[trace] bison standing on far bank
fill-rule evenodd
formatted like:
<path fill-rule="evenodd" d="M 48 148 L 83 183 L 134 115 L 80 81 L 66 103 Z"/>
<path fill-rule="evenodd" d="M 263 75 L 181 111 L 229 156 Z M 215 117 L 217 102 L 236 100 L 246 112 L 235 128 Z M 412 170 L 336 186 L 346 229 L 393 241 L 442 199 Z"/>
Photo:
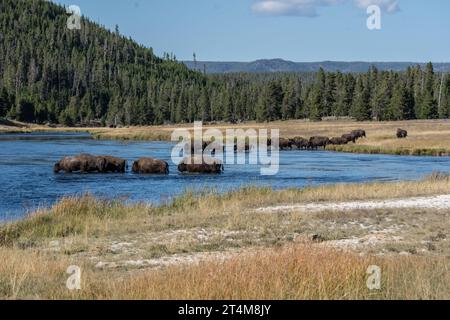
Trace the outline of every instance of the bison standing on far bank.
<path fill-rule="evenodd" d="M 361 129 L 357 130 L 355 130 L 351 132 L 351 136 L 352 134 L 356 139 L 365 138 L 366 138 L 366 131 Z"/>
<path fill-rule="evenodd" d="M 397 131 L 397 138 L 401 139 L 403 138 L 407 138 L 408 134 L 409 133 L 405 130 L 399 128 Z"/>
<path fill-rule="evenodd" d="M 311 137 L 309 143 L 311 149 L 316 150 L 323 147 L 324 148 L 328 145 L 330 144 L 330 139 L 327 137 Z"/>
<path fill-rule="evenodd" d="M 298 149 L 303 150 L 305 150 L 309 148 L 309 142 L 308 140 L 301 137 L 294 137 L 296 138 L 292 139 L 293 145 L 295 145 Z"/>
<path fill-rule="evenodd" d="M 348 144 L 348 143 L 347 139 L 340 137 L 342 138 L 336 137 L 331 139 L 330 140 L 330 144 L 333 145 L 344 145 Z"/>

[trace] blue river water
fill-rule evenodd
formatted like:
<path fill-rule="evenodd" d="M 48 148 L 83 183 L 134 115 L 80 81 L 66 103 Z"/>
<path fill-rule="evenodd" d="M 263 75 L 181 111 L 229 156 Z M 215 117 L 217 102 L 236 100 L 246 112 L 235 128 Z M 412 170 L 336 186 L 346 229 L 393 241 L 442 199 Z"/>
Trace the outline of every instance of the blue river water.
<path fill-rule="evenodd" d="M 48 133 L 0 135 L 0 220 L 18 219 L 37 208 L 50 206 L 63 196 L 89 194 L 110 199 L 122 199 L 128 201 L 142 201 L 157 204 L 164 203 L 186 191 L 197 191 L 209 189 L 221 192 L 237 189 L 244 186 L 261 186 L 279 189 L 324 184 L 381 181 L 410 180 L 419 179 L 435 171 L 450 172 L 450 158 L 426 157 L 411 157 L 380 155 L 365 155 L 325 152 L 326 151 L 288 151 L 280 153 L 280 172 L 274 176 L 260 176 L 260 166 L 252 165 L 225 165 L 225 172 L 221 175 L 182 175 L 178 173 L 176 166 L 169 160 L 173 144 L 165 142 L 137 142 L 103 141 L 94 140 L 87 134 Z M 78 154 L 87 153 L 118 156 L 128 159 L 130 168 L 133 160 L 147 156 L 169 161 L 171 174 L 167 176 L 157 176 L 136 175 L 129 172 L 122 174 L 53 174 L 53 164 L 65 156 Z"/>

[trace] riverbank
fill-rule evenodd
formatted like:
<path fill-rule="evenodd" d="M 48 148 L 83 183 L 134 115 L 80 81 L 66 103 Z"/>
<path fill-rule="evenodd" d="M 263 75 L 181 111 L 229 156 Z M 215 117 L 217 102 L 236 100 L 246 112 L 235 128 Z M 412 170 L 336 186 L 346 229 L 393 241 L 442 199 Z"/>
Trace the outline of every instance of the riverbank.
<path fill-rule="evenodd" d="M 169 204 L 157 207 L 141 204 L 127 205 L 118 201 L 99 200 L 90 196 L 63 199 L 51 208 L 32 214 L 28 219 L 0 226 L 0 257 L 4 262 L 0 267 L 0 296 L 4 298 L 143 299 L 183 298 L 188 299 L 395 299 L 448 299 L 450 290 L 450 207 L 432 208 L 413 200 L 410 206 L 358 207 L 331 207 L 333 203 L 383 200 L 387 203 L 413 198 L 449 195 L 450 181 L 449 176 L 437 174 L 419 182 L 378 183 L 327 186 L 279 191 L 250 188 L 222 195 L 206 193 L 202 195 L 186 194 Z M 82 267 L 82 290 L 73 293 L 65 288 L 66 270 L 71 264 Z M 372 292 L 366 288 L 367 267 L 376 264 L 383 270 L 383 290 Z M 318 206 L 321 210 L 310 210 L 301 205 Z"/>
<path fill-rule="evenodd" d="M 220 123 L 213 125 L 205 125 L 204 129 L 215 128 L 222 130 L 231 129 L 258 129 L 262 128 L 273 129 L 279 129 L 281 137 L 290 138 L 301 136 L 307 138 L 314 136 L 338 137 L 353 130 L 361 128 L 367 131 L 367 138 L 359 140 L 356 144 L 351 143 L 343 146 L 328 146 L 327 149 L 331 151 L 353 153 L 428 156 L 450 156 L 450 120 L 417 120 L 415 121 L 385 122 L 325 121 L 321 122 L 293 121 L 279 122 L 273 122 L 265 124 L 255 123 L 246 123 L 233 125 Z M 45 126 L 17 124 L 23 127 L 0 127 L 0 132 L 10 132 L 14 130 L 18 132 L 49 131 L 88 132 L 92 134 L 94 138 L 105 140 L 129 140 L 158 141 L 169 141 L 173 130 L 180 128 L 186 128 L 192 130 L 192 125 L 178 125 L 117 128 L 50 128 Z M 410 132 L 407 139 L 397 139 L 396 134 L 397 128 L 402 128 Z"/>

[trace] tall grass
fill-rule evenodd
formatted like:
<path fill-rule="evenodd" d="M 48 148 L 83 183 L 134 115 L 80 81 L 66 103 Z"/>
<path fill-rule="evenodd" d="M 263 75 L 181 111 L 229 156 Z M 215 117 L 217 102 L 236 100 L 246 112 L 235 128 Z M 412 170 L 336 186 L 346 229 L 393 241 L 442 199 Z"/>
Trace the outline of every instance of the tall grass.
<path fill-rule="evenodd" d="M 103 232 L 108 229 L 108 222 L 122 220 L 128 217 L 144 215 L 150 207 L 141 204 L 135 205 L 127 205 L 119 201 L 102 200 L 89 195 L 79 197 L 67 197 L 62 199 L 49 209 L 43 209 L 31 214 L 26 218 L 17 222 L 9 223 L 0 226 L 0 246 L 8 246 L 15 244 L 30 246 L 37 240 L 43 238 L 59 238 L 66 237 L 70 235 L 89 234 L 94 234 L 102 230 Z"/>
<path fill-rule="evenodd" d="M 325 300 L 334 299 L 346 300 L 355 299 L 450 299 L 450 260 L 438 258 L 398 257 L 394 258 L 363 256 L 337 251 L 317 245 L 297 245 L 281 248 L 265 249 L 239 255 L 225 260 L 215 259 L 195 265 L 174 266 L 159 270 L 148 270 L 143 272 L 118 275 L 113 271 L 100 271 L 91 269 L 87 266 L 83 266 L 81 291 L 71 292 L 65 287 L 66 269 L 73 262 L 66 258 L 53 258 L 33 253 L 0 249 L 0 257 L 3 262 L 0 266 L 0 298 L 77 299 L 264 299 L 321 299 Z M 380 266 L 382 273 L 381 290 L 370 291 L 367 287 L 367 268 L 372 265 Z"/>

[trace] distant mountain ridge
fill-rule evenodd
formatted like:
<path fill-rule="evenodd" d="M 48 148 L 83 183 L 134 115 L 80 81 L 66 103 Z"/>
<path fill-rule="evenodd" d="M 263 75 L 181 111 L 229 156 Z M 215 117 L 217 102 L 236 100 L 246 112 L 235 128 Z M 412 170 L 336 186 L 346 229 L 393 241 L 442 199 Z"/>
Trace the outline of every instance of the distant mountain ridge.
<path fill-rule="evenodd" d="M 346 73 L 358 73 L 367 72 L 372 65 L 376 66 L 380 70 L 404 71 L 409 67 L 420 65 L 424 67 L 426 63 L 406 62 L 342 62 L 334 61 L 312 62 L 294 62 L 281 59 L 263 59 L 250 62 L 228 62 L 184 61 L 185 65 L 192 70 L 205 71 L 209 74 L 232 73 L 244 72 L 249 73 L 295 72 L 317 72 L 322 67 L 325 71 L 332 72 L 340 71 Z M 450 72 L 450 63 L 434 63 L 435 72 Z"/>

